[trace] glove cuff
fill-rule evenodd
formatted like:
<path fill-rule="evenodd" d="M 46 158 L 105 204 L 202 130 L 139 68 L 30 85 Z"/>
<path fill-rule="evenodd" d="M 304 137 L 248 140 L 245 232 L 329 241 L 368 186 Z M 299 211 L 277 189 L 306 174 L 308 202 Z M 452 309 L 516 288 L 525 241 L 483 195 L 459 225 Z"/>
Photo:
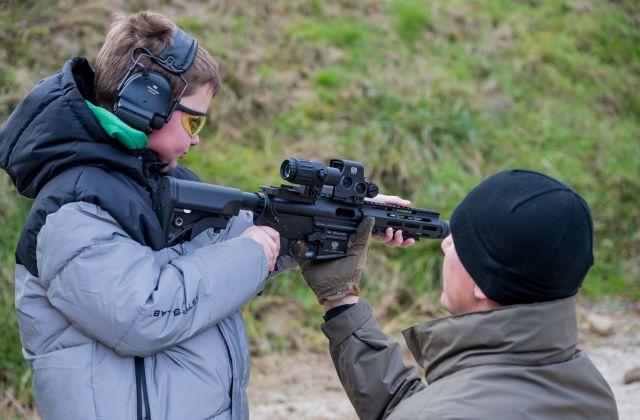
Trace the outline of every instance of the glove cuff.
<path fill-rule="evenodd" d="M 348 295 L 360 296 L 360 290 L 358 284 L 341 284 L 318 295 L 318 302 L 321 304 L 327 301 L 333 301 L 338 300 Z"/>

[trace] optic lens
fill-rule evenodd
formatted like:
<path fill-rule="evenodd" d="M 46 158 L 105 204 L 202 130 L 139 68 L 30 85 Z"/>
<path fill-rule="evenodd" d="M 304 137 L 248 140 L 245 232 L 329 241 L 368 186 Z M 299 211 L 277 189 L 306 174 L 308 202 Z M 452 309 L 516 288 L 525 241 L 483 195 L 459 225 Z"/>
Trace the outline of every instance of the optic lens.
<path fill-rule="evenodd" d="M 283 179 L 288 181 L 293 182 L 297 174 L 297 169 L 298 167 L 296 158 L 291 158 L 283 161 L 280 170 L 280 174 Z"/>

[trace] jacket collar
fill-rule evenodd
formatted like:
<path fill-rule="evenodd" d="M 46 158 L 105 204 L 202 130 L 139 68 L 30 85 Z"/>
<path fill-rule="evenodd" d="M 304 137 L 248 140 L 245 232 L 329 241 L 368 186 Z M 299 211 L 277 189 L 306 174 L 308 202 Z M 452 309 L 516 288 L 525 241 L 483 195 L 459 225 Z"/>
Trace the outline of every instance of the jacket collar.
<path fill-rule="evenodd" d="M 544 303 L 508 306 L 488 311 L 457 315 L 415 325 L 403 331 L 407 345 L 418 363 L 425 369 L 427 382 L 431 382 L 462 369 L 483 365 L 492 364 L 542 365 L 564 361 L 575 355 L 577 339 L 576 301 L 574 297 Z"/>

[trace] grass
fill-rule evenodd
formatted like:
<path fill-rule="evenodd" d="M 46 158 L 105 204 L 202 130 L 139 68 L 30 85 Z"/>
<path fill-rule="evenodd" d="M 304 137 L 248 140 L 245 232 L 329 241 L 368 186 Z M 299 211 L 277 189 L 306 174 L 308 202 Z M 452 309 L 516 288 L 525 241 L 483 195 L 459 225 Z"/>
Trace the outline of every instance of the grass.
<path fill-rule="evenodd" d="M 516 2 L 493 0 L 419 2 L 414 0 L 295 2 L 281 0 L 254 3 L 145 0 L 124 2 L 127 12 L 151 8 L 174 18 L 209 50 L 222 65 L 224 87 L 212 107 L 212 122 L 203 132 L 199 149 L 184 160 L 209 182 L 255 191 L 262 185 L 279 185 L 278 168 L 282 160 L 293 155 L 322 161 L 335 157 L 361 161 L 383 192 L 403 195 L 417 206 L 438 209 L 446 219 L 469 189 L 497 169 L 520 167 L 542 171 L 571 185 L 585 197 L 592 209 L 595 226 L 596 264 L 586 279 L 582 294 L 592 300 L 611 296 L 634 301 L 640 300 L 640 92 L 640 13 L 634 1 L 557 0 Z M 0 122 L 5 118 L 36 81 L 59 68 L 66 58 L 83 54 L 93 61 L 109 24 L 111 2 L 70 1 L 51 6 L 40 0 L 26 2 L 10 1 L 11 7 L 0 12 Z M 399 307 L 410 306 L 425 296 L 435 297 L 439 291 L 441 255 L 436 242 L 424 242 L 408 250 L 391 250 L 375 245 L 362 289 L 376 303 L 392 295 Z M 4 325 L 0 333 L 2 382 L 19 390 L 26 367 L 21 360 L 12 305 L 12 275 L 10 267 L 1 272 L 0 311 Z M 17 198 L 5 180 L 0 195 L 0 255 L 8 268 L 28 204 Z M 264 295 L 290 299 L 311 314 L 309 323 L 316 325 L 322 315 L 297 272 L 269 282 Z M 249 316 L 252 341 L 260 340 L 261 324 Z M 259 299 L 247 307 L 249 315 L 260 309 Z M 285 346 L 279 338 L 273 338 L 275 350 Z"/>
<path fill-rule="evenodd" d="M 430 28 L 431 18 L 431 9 L 428 3 L 412 0 L 394 0 L 391 4 L 389 9 L 394 23 L 394 28 L 397 34 L 401 39 L 410 44 L 417 42 L 423 36 L 424 32 Z"/>

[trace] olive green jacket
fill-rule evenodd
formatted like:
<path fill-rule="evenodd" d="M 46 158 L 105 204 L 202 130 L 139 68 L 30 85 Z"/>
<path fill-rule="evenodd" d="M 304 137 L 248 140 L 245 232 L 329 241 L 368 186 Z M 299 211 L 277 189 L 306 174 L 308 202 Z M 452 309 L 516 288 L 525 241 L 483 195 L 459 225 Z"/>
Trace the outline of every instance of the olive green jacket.
<path fill-rule="evenodd" d="M 369 419 L 618 419 L 617 408 L 611 389 L 584 352 L 577 348 L 577 330 L 575 297 L 545 303 L 509 306 L 494 310 L 453 316 L 416 325 L 403 332 L 409 348 L 419 364 L 425 369 L 427 385 L 422 382 L 416 369 L 403 364 L 399 343 L 382 333 L 367 302 L 362 299 L 358 304 L 325 323 L 322 328 L 330 343 L 330 352 L 342 384 L 360 418 Z"/>

